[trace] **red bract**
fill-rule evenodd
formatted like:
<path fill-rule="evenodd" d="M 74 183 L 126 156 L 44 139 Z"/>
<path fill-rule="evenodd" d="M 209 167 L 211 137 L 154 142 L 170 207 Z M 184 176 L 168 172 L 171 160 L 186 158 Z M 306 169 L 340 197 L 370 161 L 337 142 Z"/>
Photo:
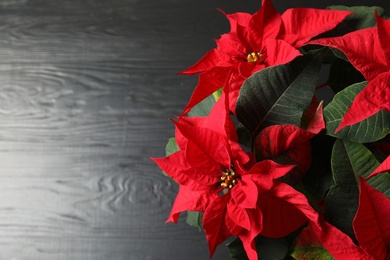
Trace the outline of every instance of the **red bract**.
<path fill-rule="evenodd" d="M 268 159 L 254 164 L 253 156 L 242 149 L 236 141 L 237 137 L 231 126 L 232 122 L 228 116 L 229 112 L 227 108 L 226 96 L 224 92 L 208 117 L 180 117 L 176 123 L 176 139 L 181 150 L 164 158 L 153 159 L 159 166 L 163 170 L 179 183 L 180 187 L 170 215 L 167 222 L 177 222 L 180 213 L 184 211 L 199 211 L 204 212 L 203 225 L 209 245 L 211 257 L 216 247 L 232 235 L 241 239 L 250 260 L 258 259 L 254 240 L 257 235 L 261 234 L 271 237 L 282 237 L 287 235 L 298 228 L 307 221 L 307 215 L 313 214 L 312 209 L 304 195 L 298 192 L 288 185 L 276 180 L 291 171 L 294 165 L 280 165 Z M 215 119 L 218 114 L 220 119 Z"/>
<path fill-rule="evenodd" d="M 376 14 L 377 27 L 364 29 L 352 32 L 341 37 L 314 40 L 310 43 L 333 47 L 339 49 L 344 52 L 348 59 L 355 68 L 361 72 L 368 81 L 367 85 L 356 97 L 344 116 L 340 125 L 336 130 L 336 132 L 347 126 L 357 123 L 373 115 L 381 110 L 386 110 L 390 112 L 390 22 L 380 17 Z"/>
<path fill-rule="evenodd" d="M 353 228 L 360 246 L 364 251 L 375 259 L 390 259 L 390 224 L 389 220 L 390 212 L 390 200 L 382 193 L 369 186 L 362 178 L 359 178 L 360 182 L 360 188 L 359 207 L 353 222 Z"/>
<path fill-rule="evenodd" d="M 311 159 L 311 147 L 310 140 L 315 134 L 293 125 L 274 125 L 266 128 L 260 132 L 255 141 L 255 153 L 257 160 L 266 159 L 270 159 L 287 164 L 292 164 L 297 166 L 286 176 L 289 184 L 297 184 L 310 167 Z"/>
<path fill-rule="evenodd" d="M 229 85 L 230 110 L 234 112 L 239 90 L 244 80 L 255 72 L 270 66 L 287 63 L 300 55 L 299 48 L 306 44 L 313 37 L 333 28 L 352 12 L 345 11 L 325 10 L 305 8 L 295 8 L 289 9 L 281 15 L 276 11 L 270 0 L 264 0 L 261 9 L 252 15 L 244 13 L 225 14 L 230 23 L 231 31 L 222 35 L 220 39 L 216 41 L 217 47 L 208 52 L 205 56 L 194 65 L 181 73 L 192 75 L 200 72 L 198 84 L 188 104 L 184 109 L 183 114 L 187 113 L 193 106 L 223 86 Z"/>

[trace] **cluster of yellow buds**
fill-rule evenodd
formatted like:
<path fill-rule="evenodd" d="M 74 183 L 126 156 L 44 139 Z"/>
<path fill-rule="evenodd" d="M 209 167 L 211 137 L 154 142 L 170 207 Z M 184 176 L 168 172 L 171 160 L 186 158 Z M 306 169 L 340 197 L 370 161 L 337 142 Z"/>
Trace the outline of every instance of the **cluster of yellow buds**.
<path fill-rule="evenodd" d="M 262 54 L 259 52 L 255 53 L 257 52 L 251 52 L 253 53 L 249 53 L 247 56 L 247 61 L 250 62 L 256 62 L 260 59 L 262 58 Z"/>
<path fill-rule="evenodd" d="M 237 182 L 235 172 L 232 170 L 227 170 L 224 172 L 222 172 L 223 176 L 221 176 L 221 181 L 222 179 L 221 185 L 222 187 L 231 189 Z"/>

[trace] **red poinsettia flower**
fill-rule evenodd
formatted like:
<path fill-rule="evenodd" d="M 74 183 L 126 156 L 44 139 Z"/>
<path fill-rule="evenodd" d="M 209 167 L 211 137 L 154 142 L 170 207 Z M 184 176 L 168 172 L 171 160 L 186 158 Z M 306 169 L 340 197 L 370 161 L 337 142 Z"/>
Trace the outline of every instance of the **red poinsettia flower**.
<path fill-rule="evenodd" d="M 352 259 L 373 260 L 386 260 L 390 259 L 390 223 L 388 220 L 390 213 L 390 200 L 382 193 L 371 187 L 366 181 L 359 177 L 360 189 L 359 202 L 359 206 L 353 221 L 353 228 L 359 245 L 355 244 L 350 237 L 325 221 L 322 221 L 323 230 L 318 229 L 318 225 L 310 225 L 300 235 L 297 240 L 296 247 L 320 248 L 322 244 L 335 259 L 346 260 Z"/>
<path fill-rule="evenodd" d="M 340 125 L 336 130 L 336 132 L 347 126 L 357 123 L 373 115 L 382 109 L 390 112 L 390 21 L 382 18 L 376 14 L 377 27 L 364 29 L 352 32 L 341 37 L 327 38 L 315 40 L 310 43 L 337 48 L 344 52 L 348 59 L 355 68 L 361 72 L 368 81 L 367 85 L 356 97 L 344 116 Z"/>
<path fill-rule="evenodd" d="M 310 39 L 326 31 L 332 29 L 351 13 L 347 11 L 324 10 L 307 8 L 295 8 L 289 9 L 280 15 L 273 6 L 271 0 L 263 0 L 261 9 L 252 15 L 244 13 L 225 14 L 231 25 L 231 32 L 222 35 L 220 39 L 216 41 L 217 47 L 208 52 L 205 56 L 194 65 L 180 73 L 191 75 L 200 73 L 198 84 L 188 104 L 184 109 L 183 114 L 187 113 L 192 107 L 217 90 L 229 83 L 230 110 L 234 112 L 239 90 L 244 80 L 255 72 L 270 66 L 287 63 L 300 55 L 299 48 L 306 44 Z"/>
<path fill-rule="evenodd" d="M 313 210 L 304 195 L 298 192 L 290 186 L 277 180 L 289 172 L 295 166 L 289 165 L 280 165 L 271 160 L 266 160 L 256 163 L 250 153 L 245 152 L 236 141 L 237 137 L 230 118 L 225 93 L 223 93 L 220 99 L 213 108 L 209 116 L 192 118 L 182 117 L 176 122 L 176 140 L 181 150 L 164 158 L 153 158 L 159 167 L 179 183 L 180 187 L 169 217 L 167 222 L 177 222 L 180 213 L 184 211 L 203 211 L 203 225 L 208 242 L 211 256 L 214 254 L 215 248 L 230 236 L 236 236 L 241 239 L 249 259 L 258 259 L 254 240 L 256 236 L 260 234 L 271 237 L 282 237 L 287 235 L 298 228 L 307 221 L 308 215 L 313 214 Z"/>

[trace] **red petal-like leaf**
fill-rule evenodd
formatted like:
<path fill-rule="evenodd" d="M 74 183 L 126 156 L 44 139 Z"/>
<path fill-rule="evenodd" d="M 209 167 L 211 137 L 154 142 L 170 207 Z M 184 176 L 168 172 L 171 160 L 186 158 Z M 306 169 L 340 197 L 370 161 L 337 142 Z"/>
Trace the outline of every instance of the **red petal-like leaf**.
<path fill-rule="evenodd" d="M 231 220 L 239 226 L 247 230 L 250 230 L 251 228 L 251 224 L 249 216 L 246 210 L 238 205 L 232 200 L 230 200 L 227 205 L 227 213 Z"/>
<path fill-rule="evenodd" d="M 233 14 L 226 14 L 226 13 L 222 11 L 226 16 L 228 19 L 230 23 L 231 28 L 231 32 L 236 32 L 236 25 L 238 24 L 242 26 L 247 26 L 252 16 L 248 13 L 241 12 L 237 12 Z"/>
<path fill-rule="evenodd" d="M 241 87 L 246 78 L 240 74 L 232 72 L 229 77 L 225 86 L 225 89 L 228 85 L 229 89 L 228 93 L 229 99 L 229 105 L 230 111 L 234 113 L 235 114 L 236 103 L 238 98 Z M 247 63 L 241 63 L 244 64 L 249 64 Z"/>
<path fill-rule="evenodd" d="M 296 48 L 292 46 L 284 40 L 266 39 L 267 51 L 267 58 L 265 62 L 266 62 L 268 66 L 270 66 L 288 63 L 298 56 L 302 55 L 301 54 Z"/>
<path fill-rule="evenodd" d="M 186 187 L 181 185 L 178 192 L 169 217 L 166 222 L 173 222 L 177 223 L 178 218 L 181 212 L 186 211 L 197 211 L 201 212 L 205 211 L 208 206 L 212 203 L 212 201 L 218 198 L 217 192 L 203 191 L 196 191 L 190 190 Z"/>
<path fill-rule="evenodd" d="M 383 172 L 390 171 L 390 156 L 388 156 L 377 169 L 376 169 L 365 179 L 368 179 L 372 177 L 377 175 L 378 174 Z"/>
<path fill-rule="evenodd" d="M 247 178 L 244 177 L 246 176 L 242 176 L 242 177 L 239 181 L 238 179 L 238 184 L 233 188 L 230 191 L 232 198 L 232 199 L 238 207 L 249 209 L 247 208 L 255 208 L 256 206 L 258 195 L 258 189 L 256 185 L 251 179 Z"/>
<path fill-rule="evenodd" d="M 217 45 L 217 49 L 220 51 L 221 55 L 221 61 L 217 64 L 215 64 L 221 66 L 225 64 L 227 65 L 225 66 L 234 66 L 234 62 L 233 64 L 231 58 L 232 57 L 242 56 L 242 58 L 246 58 L 246 47 L 237 34 L 231 32 L 227 34 L 223 34 L 219 40 L 216 40 Z M 245 30 L 245 28 L 239 25 L 236 26 L 241 30 Z"/>
<path fill-rule="evenodd" d="M 360 245 L 360 247 L 376 259 L 385 259 L 386 256 L 390 256 L 390 223 L 389 219 L 390 213 L 390 200 L 382 193 L 369 186 L 361 177 L 359 177 L 360 183 L 359 207 L 353 222 L 353 226 L 356 237 Z"/>
<path fill-rule="evenodd" d="M 259 194 L 259 206 L 263 214 L 263 228 L 261 234 L 265 236 L 274 238 L 283 237 L 298 229 L 301 226 L 310 218 L 315 219 L 317 216 L 316 212 L 312 209 L 304 195 L 298 192 L 289 185 L 275 181 L 275 185 L 271 191 Z"/>
<path fill-rule="evenodd" d="M 186 157 L 188 161 L 192 166 L 197 167 L 201 167 L 205 163 L 195 156 L 201 154 L 197 150 L 201 151 L 210 158 L 209 159 L 214 161 L 216 165 L 227 167 L 231 166 L 230 165 L 230 152 L 228 144 L 228 139 L 214 131 L 209 129 L 175 122 L 176 126 L 183 135 L 190 141 L 191 141 L 191 145 L 187 144 Z"/>
<path fill-rule="evenodd" d="M 264 0 L 261 9 L 253 15 L 249 23 L 247 28 L 248 32 L 249 41 L 252 45 L 252 51 L 256 52 L 261 51 L 260 47 L 265 45 L 265 40 L 269 38 L 274 39 L 278 35 L 282 21 L 281 16 L 274 7 L 271 0 Z"/>
<path fill-rule="evenodd" d="M 389 71 L 389 69 L 380 44 L 377 32 L 377 27 L 371 28 L 363 29 L 349 33 L 341 37 L 329 38 L 323 38 L 309 42 L 312 44 L 317 44 L 336 48 L 344 52 L 353 66 L 360 71 L 367 80 L 373 80 L 378 74 Z"/>
<path fill-rule="evenodd" d="M 151 158 L 159 167 L 178 183 L 187 187 L 192 190 L 204 190 L 208 188 L 207 186 L 214 184 L 218 181 L 216 177 L 201 175 L 196 172 L 196 169 L 193 169 L 188 163 L 186 159 L 185 152 L 179 151 L 169 156 L 164 158 Z"/>
<path fill-rule="evenodd" d="M 308 131 L 312 133 L 317 134 L 322 130 L 325 128 L 325 123 L 323 115 L 323 110 L 322 108 L 323 102 L 318 102 L 318 101 L 314 95 L 312 102 L 310 104 L 308 109 L 303 113 L 301 121 L 302 123 L 302 127 Z"/>
<path fill-rule="evenodd" d="M 271 160 L 264 160 L 259 162 L 252 167 L 249 172 L 242 176 L 242 179 L 250 178 L 256 185 L 259 190 L 259 192 L 263 191 L 267 191 L 271 189 L 274 184 L 273 180 L 281 177 L 285 175 L 291 171 L 296 165 L 282 165 L 275 162 Z"/>
<path fill-rule="evenodd" d="M 282 15 L 283 25 L 283 29 L 282 31 L 284 35 L 280 36 L 296 48 L 299 48 L 309 41 L 311 38 L 334 28 L 349 15 L 353 12 L 345 11 L 325 10 L 309 8 L 292 8 L 286 10 Z"/>
<path fill-rule="evenodd" d="M 251 229 L 249 230 L 242 230 L 242 231 L 238 236 L 242 242 L 245 250 L 249 259 L 250 260 L 258 260 L 258 255 L 256 250 L 255 239 L 261 232 L 263 227 L 262 222 L 263 224 L 263 218 L 261 210 L 258 208 L 247 210 L 251 220 Z"/>
<path fill-rule="evenodd" d="M 381 110 L 386 110 L 390 112 L 390 73 L 386 72 L 379 75 L 368 83 L 364 89 L 356 96 L 351 106 L 347 111 L 343 118 L 341 123 L 336 130 L 336 132 L 340 131 L 343 127 L 351 125 L 359 122 L 375 114 Z"/>
<path fill-rule="evenodd" d="M 227 239 L 231 234 L 225 223 L 225 219 L 227 208 L 228 195 L 224 195 L 215 199 L 207 208 L 204 214 L 203 221 L 203 225 L 206 236 L 208 242 L 210 253 L 210 259 L 215 251 L 216 247 Z"/>
<path fill-rule="evenodd" d="M 204 72 L 210 70 L 216 66 L 219 62 L 226 59 L 226 56 L 224 55 L 216 49 L 212 49 L 212 50 L 208 52 L 197 62 L 192 66 L 181 72 L 178 73 L 181 74 L 193 75 L 197 73 Z"/>

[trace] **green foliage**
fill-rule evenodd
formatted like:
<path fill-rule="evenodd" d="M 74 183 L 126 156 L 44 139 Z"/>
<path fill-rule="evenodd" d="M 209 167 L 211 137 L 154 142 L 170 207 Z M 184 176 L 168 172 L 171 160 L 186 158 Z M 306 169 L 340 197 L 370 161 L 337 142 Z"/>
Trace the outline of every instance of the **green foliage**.
<path fill-rule="evenodd" d="M 201 229 L 201 224 L 202 214 L 201 212 L 189 211 L 187 213 L 186 223 L 191 226 L 198 228 L 200 231 Z"/>
<path fill-rule="evenodd" d="M 168 156 L 180 150 L 180 149 L 177 144 L 176 141 L 177 140 L 173 137 L 171 138 L 169 138 L 168 142 L 165 149 L 166 155 L 167 156 Z"/>

